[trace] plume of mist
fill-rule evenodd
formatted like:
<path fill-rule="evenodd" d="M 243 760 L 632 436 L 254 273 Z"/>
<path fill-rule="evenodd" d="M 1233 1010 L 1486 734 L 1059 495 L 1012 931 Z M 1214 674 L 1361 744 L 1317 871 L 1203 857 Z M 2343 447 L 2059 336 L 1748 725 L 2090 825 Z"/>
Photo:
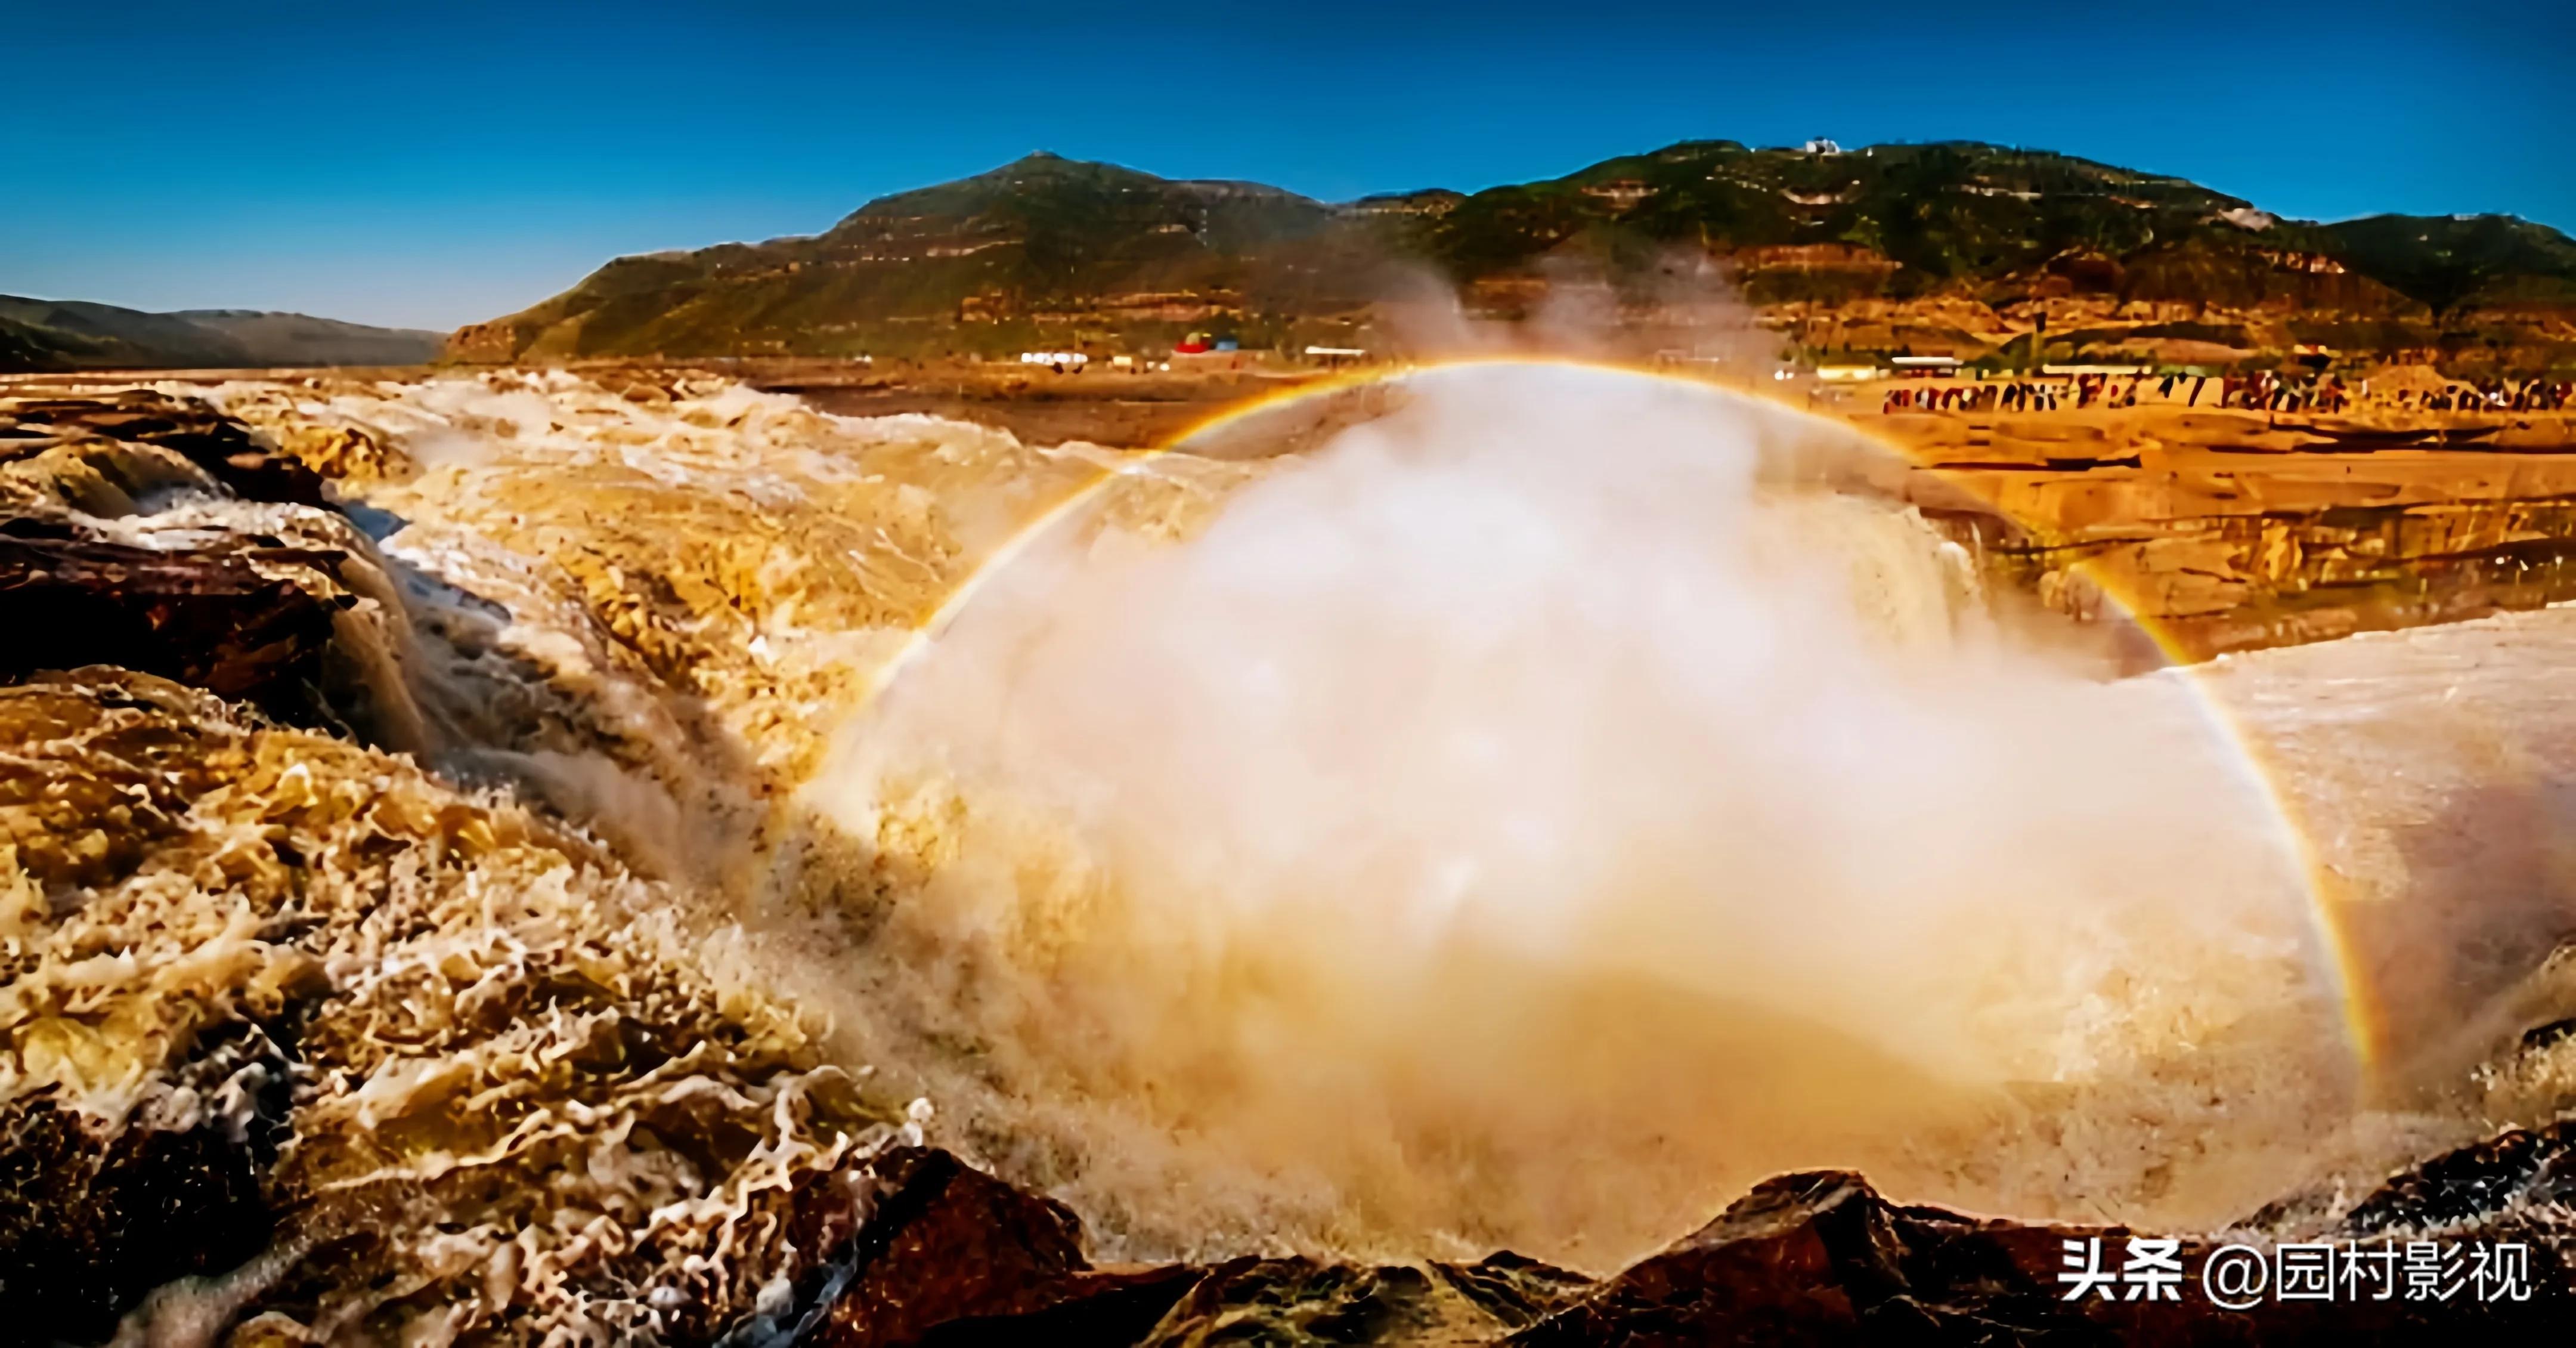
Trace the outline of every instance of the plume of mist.
<path fill-rule="evenodd" d="M 2459 1068 L 2566 1014 L 2564 960 L 2523 981 L 2565 928 L 2566 857 L 2545 842 L 2569 755 L 2547 708 L 2549 662 L 2472 623 L 2114 682 L 2089 675 L 2119 664 L 1998 594 L 1903 502 L 1959 508 L 1849 431 L 1700 386 L 1523 362 L 1421 373 L 1268 410 L 1149 461 L 1082 446 L 1032 452 L 992 432 L 922 417 L 844 422 L 722 380 L 614 393 L 564 374 L 216 393 L 388 435 L 423 474 L 370 486 L 359 525 L 278 506 L 184 498 L 103 531 L 224 526 L 347 550 L 350 724 L 468 781 L 511 785 L 594 829 L 670 891 L 738 975 L 840 1013 L 842 1061 L 899 1101 L 930 1093 L 940 1140 L 1073 1201 L 1120 1252 L 1231 1252 L 1277 1244 L 1402 1257 L 1508 1246 L 1602 1268 L 1688 1229 L 1768 1172 L 1848 1163 L 1905 1199 L 2166 1226 L 2236 1218 L 2312 1174 L 2369 1185 L 2392 1163 L 2560 1109 L 2566 1053 L 2527 1050 L 2463 1095 Z M 1717 333 L 1768 344 L 1704 261 L 1680 256 L 1675 280 L 1560 286 L 1505 322 L 1442 291 L 1423 301 L 1423 354 L 1705 355 Z M 2192 690 L 2214 690 L 2245 717 L 2336 882 L 2416 1085 L 2439 1078 L 2454 1098 L 2353 1115 L 2337 1016 L 2274 807 L 2210 727 Z M 971 590 L 978 599 L 847 733 L 832 770 L 776 812 L 910 622 L 1068 485 L 1107 468 L 1115 484 Z M 1660 295 L 1706 340 L 1595 338 L 1606 310 L 1634 326 Z M 705 546 L 755 509 L 786 532 L 709 577 Z M 602 604 L 673 581 L 695 597 L 640 634 Z M 676 640 L 686 686 L 649 664 L 635 637 Z M 649 485 L 649 532 L 599 507 Z"/>
<path fill-rule="evenodd" d="M 1425 360 L 1537 354 L 1631 363 L 1662 361 L 1738 384 L 1758 384 L 1784 369 L 1784 336 L 1762 326 L 1725 263 L 1704 250 L 1666 245 L 1624 267 L 1582 252 L 1540 258 L 1527 275 L 1490 282 L 1488 295 L 1471 286 L 1464 294 L 1446 278 L 1426 270 L 1389 264 L 1378 304 L 1381 338 L 1394 353 Z"/>
<path fill-rule="evenodd" d="M 1983 620 L 1974 576 L 1954 547 L 1894 503 L 1822 490 L 1778 462 L 1859 452 L 1824 424 L 1712 389 L 1586 369 L 1504 363 L 1416 374 L 1400 407 L 1253 481 L 1186 544 L 1150 544 L 1111 526 L 1062 529 L 1019 559 L 846 736 L 839 761 L 806 796 L 859 851 L 843 896 L 867 915 L 853 947 L 799 961 L 860 1055 L 930 1089 L 970 1150 L 1062 1193 L 1132 1251 L 1292 1244 L 1388 1252 L 1501 1244 L 1598 1265 L 1686 1231 L 1749 1181 L 1788 1167 L 1859 1163 L 1906 1196 L 2041 1213 L 2213 1220 L 2273 1191 L 2345 1084 L 2295 868 L 2265 800 L 2175 680 L 2092 681 L 2019 649 Z"/>

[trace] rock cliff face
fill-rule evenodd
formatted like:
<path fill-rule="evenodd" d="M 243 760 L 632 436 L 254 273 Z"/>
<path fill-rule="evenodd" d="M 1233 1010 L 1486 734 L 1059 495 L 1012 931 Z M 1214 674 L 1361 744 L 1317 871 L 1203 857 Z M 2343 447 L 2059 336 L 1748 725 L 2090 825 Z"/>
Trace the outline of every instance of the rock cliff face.
<path fill-rule="evenodd" d="M 2107 597 L 2158 629 L 2172 654 L 2192 659 L 2564 602 L 2576 596 L 2576 422 L 2564 413 L 2348 419 L 2157 407 L 2032 417 L 1961 414 L 1866 416 L 1858 420 L 1906 450 L 1920 466 L 1918 496 L 1930 510 L 1961 502 L 1957 531 L 2006 582 L 2071 615 L 2100 614 Z"/>

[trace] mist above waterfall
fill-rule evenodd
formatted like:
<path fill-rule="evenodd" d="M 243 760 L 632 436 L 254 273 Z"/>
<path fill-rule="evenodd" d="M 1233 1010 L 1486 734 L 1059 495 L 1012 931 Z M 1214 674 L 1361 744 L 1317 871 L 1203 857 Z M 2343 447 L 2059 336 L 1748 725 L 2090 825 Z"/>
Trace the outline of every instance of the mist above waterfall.
<path fill-rule="evenodd" d="M 2041 1209 L 2218 1213 L 2345 1079 L 2300 877 L 2271 803 L 2179 679 L 2103 682 L 2021 646 L 1988 620 L 1966 557 L 1898 501 L 1832 492 L 1783 469 L 1874 452 L 1840 429 L 1699 384 L 1518 362 L 1415 374 L 1398 407 L 1251 481 L 1184 542 L 1148 542 L 1098 509 L 1035 540 L 845 734 L 838 760 L 805 795 L 847 831 L 872 878 L 866 934 L 813 980 L 870 1059 L 916 1074 L 993 1155 L 1051 1182 L 1145 1245 L 1263 1238 L 1393 1246 L 1439 1235 L 1594 1259 L 1635 1253 L 1758 1176 L 1793 1166 L 1860 1163 L 1923 1196 Z M 2229 1138 L 2242 1149 L 2177 1163 L 2165 1128 Z"/>

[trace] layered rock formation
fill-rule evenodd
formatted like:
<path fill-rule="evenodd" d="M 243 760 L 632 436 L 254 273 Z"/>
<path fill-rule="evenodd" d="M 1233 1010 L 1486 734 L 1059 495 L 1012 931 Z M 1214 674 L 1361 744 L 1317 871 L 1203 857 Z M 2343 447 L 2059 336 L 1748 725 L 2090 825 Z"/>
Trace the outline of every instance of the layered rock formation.
<path fill-rule="evenodd" d="M 1947 516 L 2000 577 L 2069 615 L 2098 617 L 2115 604 L 2154 626 L 2172 654 L 2189 660 L 2576 599 L 2576 422 L 2564 413 L 2335 417 L 2185 409 L 2168 406 L 2023 416 L 1964 413 L 1861 415 L 1854 420 L 1904 449 L 1918 464 L 1916 499 Z"/>
<path fill-rule="evenodd" d="M 335 631 L 361 599 L 345 570 L 354 531 L 323 506 L 321 480 L 307 468 L 254 442 L 242 424 L 203 406 L 146 392 L 96 400 L 0 399 L 0 623 L 40 638 L 10 642 L 0 669 L 19 678 L 41 669 L 103 663 L 171 677 L 309 724 L 327 715 L 318 693 L 340 673 L 331 658 Z M 155 508 L 194 493 L 243 503 L 240 517 L 212 520 L 185 505 Z"/>

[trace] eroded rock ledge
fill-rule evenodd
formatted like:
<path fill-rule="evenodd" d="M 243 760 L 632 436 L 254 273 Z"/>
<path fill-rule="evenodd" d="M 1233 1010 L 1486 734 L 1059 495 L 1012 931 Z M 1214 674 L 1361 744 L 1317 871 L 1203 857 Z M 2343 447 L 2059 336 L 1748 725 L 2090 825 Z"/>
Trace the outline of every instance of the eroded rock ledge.
<path fill-rule="evenodd" d="M 313 530 L 343 523 L 327 505 L 321 479 L 299 461 L 268 451 L 238 422 L 201 404 L 139 389 L 90 398 L 0 400 L 0 631 L 0 680 L 21 679 L 40 670 L 102 664 L 162 675 L 306 724 L 328 719 L 320 698 L 341 613 L 360 602 L 343 571 L 351 554 Z"/>
<path fill-rule="evenodd" d="M 2234 1233 L 2262 1249 L 2272 1240 L 2526 1242 L 2532 1254 L 2528 1300 L 2480 1300 L 2466 1290 L 2445 1300 L 2264 1301 L 2248 1311 L 2220 1309 L 2195 1283 L 2212 1239 L 2184 1238 L 2180 1300 L 2065 1299 L 2063 1241 L 2102 1238 L 2116 1249 L 2125 1228 L 2025 1224 L 1889 1202 L 1856 1173 L 1788 1174 L 1762 1184 L 1705 1227 L 1616 1275 L 1597 1281 L 1504 1252 L 1471 1265 L 1361 1266 L 1287 1257 L 1145 1267 L 1094 1267 L 1083 1255 L 1079 1223 L 1065 1210 L 931 1150 L 895 1148 L 853 1174 L 864 1215 L 840 1222 L 830 1276 L 815 1278 L 795 1341 L 823 1348 L 1017 1342 L 1172 1348 L 1220 1343 L 1516 1344 L 1531 1348 L 1621 1344 L 2285 1344 L 2432 1341 L 2445 1334 L 2532 1332 L 2576 1317 L 2559 1193 L 2576 1168 L 2575 1134 L 2566 1126 L 2509 1133 L 2412 1168 L 2327 1225 Z"/>

